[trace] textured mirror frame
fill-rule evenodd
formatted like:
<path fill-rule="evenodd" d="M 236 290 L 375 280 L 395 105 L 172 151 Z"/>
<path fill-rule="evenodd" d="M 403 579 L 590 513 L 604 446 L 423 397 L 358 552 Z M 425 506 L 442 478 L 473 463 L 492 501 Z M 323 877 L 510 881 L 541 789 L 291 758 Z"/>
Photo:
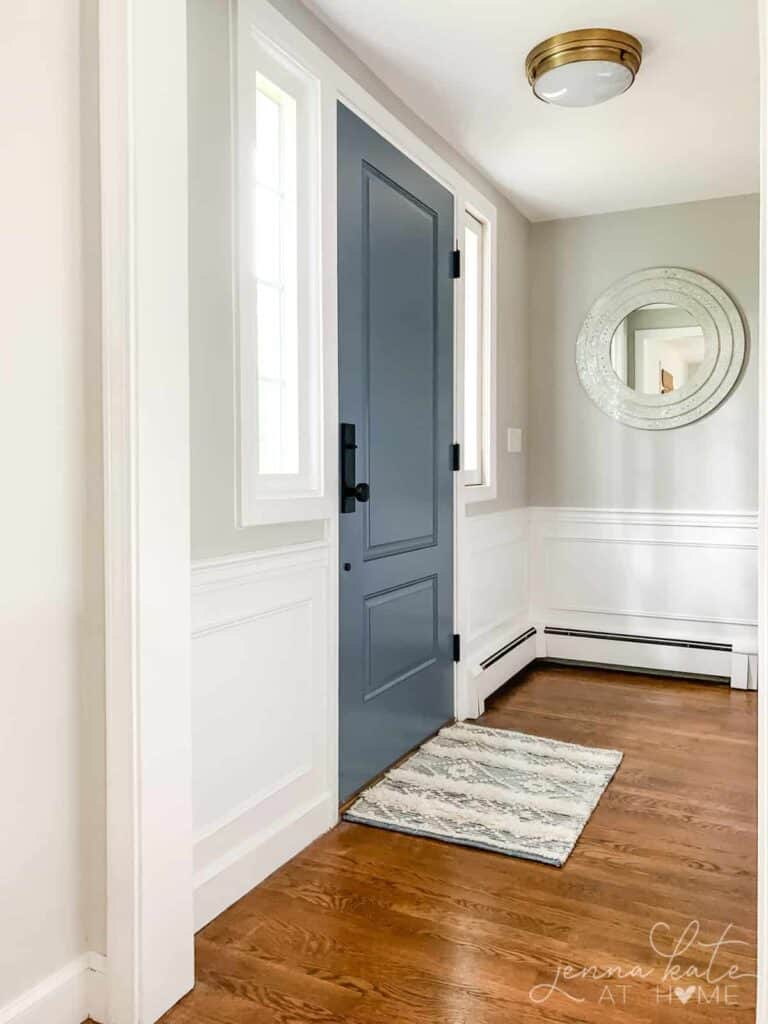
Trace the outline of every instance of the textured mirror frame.
<path fill-rule="evenodd" d="M 671 429 L 699 420 L 720 404 L 736 383 L 744 363 L 746 347 L 743 321 L 735 303 L 721 287 L 702 274 L 674 267 L 656 267 L 633 273 L 612 285 L 592 306 L 579 333 L 576 349 L 577 371 L 582 385 L 591 399 L 603 412 L 626 425 L 647 430 Z M 625 317 L 638 308 L 657 303 L 675 305 L 687 310 L 701 326 L 706 345 L 706 356 L 700 368 L 682 388 L 663 395 L 637 393 L 622 382 L 614 371 L 611 360 L 611 343 L 616 330 Z"/>

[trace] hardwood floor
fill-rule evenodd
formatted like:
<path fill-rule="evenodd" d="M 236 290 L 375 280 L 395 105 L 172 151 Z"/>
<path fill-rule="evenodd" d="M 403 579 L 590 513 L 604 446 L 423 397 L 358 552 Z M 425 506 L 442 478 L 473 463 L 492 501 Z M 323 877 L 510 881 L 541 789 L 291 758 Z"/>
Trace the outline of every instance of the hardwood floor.
<path fill-rule="evenodd" d="M 197 986 L 163 1018 L 164 1024 L 255 1024 L 319 1021 L 359 1024 L 537 1024 L 754 1022 L 755 991 L 752 977 L 721 978 L 732 964 L 741 972 L 755 972 L 756 886 L 756 696 L 723 687 L 586 669 L 541 666 L 530 670 L 492 698 L 482 723 L 570 741 L 622 749 L 626 757 L 563 869 L 344 822 L 319 840 L 206 927 L 196 938 Z M 675 965 L 699 970 L 699 977 L 663 974 Z M 701 932 L 686 949 L 683 933 L 697 921 Z M 649 946 L 649 931 L 658 922 L 656 941 L 657 953 Z M 678 941 L 679 958 L 664 960 Z M 725 945 L 711 949 L 728 928 Z"/>

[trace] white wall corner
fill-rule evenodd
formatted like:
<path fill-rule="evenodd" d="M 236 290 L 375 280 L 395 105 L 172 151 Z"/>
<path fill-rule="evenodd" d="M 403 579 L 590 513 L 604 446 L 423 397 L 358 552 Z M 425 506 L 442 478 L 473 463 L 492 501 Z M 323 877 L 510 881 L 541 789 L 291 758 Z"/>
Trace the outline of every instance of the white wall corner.
<path fill-rule="evenodd" d="M 96 1024 L 107 1024 L 107 1015 L 108 990 L 107 983 L 107 958 L 103 955 L 91 952 L 87 954 L 86 985 L 86 992 L 88 1015 Z"/>
<path fill-rule="evenodd" d="M 541 622 L 534 622 L 533 626 L 536 630 L 536 659 L 543 659 L 547 657 L 547 643 L 545 631 L 545 623 Z"/>
<path fill-rule="evenodd" d="M 748 654 L 748 689 L 756 691 L 758 689 L 759 671 L 759 658 L 758 654 Z"/>
<path fill-rule="evenodd" d="M 731 667 L 730 684 L 732 689 L 747 690 L 758 690 L 758 674 L 757 670 L 758 656 L 753 652 L 744 652 L 733 650 L 731 657 Z"/>
<path fill-rule="evenodd" d="M 104 957 L 94 953 L 86 953 L 61 969 L 51 974 L 9 1003 L 0 1008 L 0 1024 L 80 1024 L 89 1017 L 98 1024 L 106 1022 L 106 961 Z"/>

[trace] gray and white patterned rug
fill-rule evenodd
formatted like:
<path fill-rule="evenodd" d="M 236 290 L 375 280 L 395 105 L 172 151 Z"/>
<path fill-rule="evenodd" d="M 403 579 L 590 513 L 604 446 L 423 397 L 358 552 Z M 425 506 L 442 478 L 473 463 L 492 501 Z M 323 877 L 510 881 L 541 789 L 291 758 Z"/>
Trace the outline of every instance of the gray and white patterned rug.
<path fill-rule="evenodd" d="M 581 746 L 517 732 L 459 723 L 445 728 L 359 796 L 343 816 L 346 820 L 485 849 L 561 867 L 570 855 L 585 825 L 623 758 L 621 751 Z"/>

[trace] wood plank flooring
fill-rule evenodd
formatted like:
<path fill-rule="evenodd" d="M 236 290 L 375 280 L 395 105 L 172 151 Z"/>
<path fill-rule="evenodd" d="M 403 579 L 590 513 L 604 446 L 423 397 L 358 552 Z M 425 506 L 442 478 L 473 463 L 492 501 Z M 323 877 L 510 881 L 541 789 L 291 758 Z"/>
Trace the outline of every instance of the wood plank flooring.
<path fill-rule="evenodd" d="M 626 757 L 563 869 L 344 822 L 324 836 L 201 931 L 196 939 L 197 981 L 195 989 L 163 1018 L 163 1024 L 289 1024 L 306 1021 L 358 1024 L 689 1024 L 712 1021 L 741 1024 L 754 1021 L 755 990 L 752 977 L 720 978 L 733 965 L 741 973 L 755 971 L 756 887 L 756 695 L 716 686 L 596 670 L 541 666 L 529 670 L 492 699 L 481 722 L 563 740 L 622 749 Z M 699 976 L 675 975 L 673 968 L 699 970 Z M 650 948 L 649 933 L 656 922 L 656 948 Z M 678 943 L 679 957 L 665 959 Z M 710 948 L 725 934 L 726 945 Z"/>

